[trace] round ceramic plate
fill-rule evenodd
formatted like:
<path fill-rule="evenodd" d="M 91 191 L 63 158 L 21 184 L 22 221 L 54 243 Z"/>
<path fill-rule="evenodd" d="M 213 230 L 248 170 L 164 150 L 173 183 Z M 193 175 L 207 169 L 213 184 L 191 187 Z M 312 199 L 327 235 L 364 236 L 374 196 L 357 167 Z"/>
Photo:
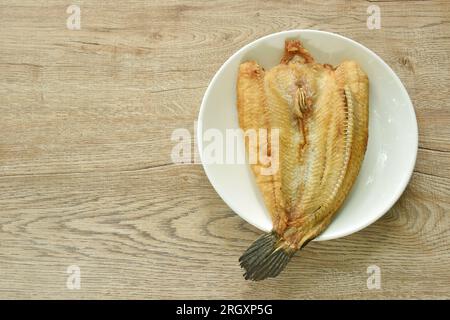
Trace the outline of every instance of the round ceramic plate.
<path fill-rule="evenodd" d="M 374 222 L 390 209 L 400 196 L 406 187 L 414 168 L 418 145 L 418 132 L 414 109 L 406 90 L 397 76 L 389 66 L 371 50 L 352 40 L 333 33 L 311 30 L 293 30 L 268 35 L 245 46 L 230 57 L 222 66 L 211 81 L 203 98 L 198 120 L 197 139 L 200 155 L 205 171 L 213 187 L 230 208 L 249 223 L 266 232 L 272 230 L 272 223 L 248 164 L 227 164 L 224 154 L 222 163 L 213 163 L 206 161 L 202 151 L 213 141 L 212 136 L 219 132 L 226 140 L 226 130 L 239 128 L 236 105 L 236 82 L 239 64 L 248 60 L 255 60 L 267 70 L 278 64 L 283 53 L 285 39 L 299 39 L 315 58 L 317 62 L 336 65 L 345 60 L 355 60 L 368 75 L 370 84 L 369 119 L 369 135 L 368 146 L 360 173 L 348 197 L 330 225 L 316 240 L 327 240 L 342 237 L 360 230 Z M 243 139 L 238 139 L 236 153 L 243 155 L 245 151 Z M 207 131 L 210 141 L 206 141 L 204 135 Z"/>

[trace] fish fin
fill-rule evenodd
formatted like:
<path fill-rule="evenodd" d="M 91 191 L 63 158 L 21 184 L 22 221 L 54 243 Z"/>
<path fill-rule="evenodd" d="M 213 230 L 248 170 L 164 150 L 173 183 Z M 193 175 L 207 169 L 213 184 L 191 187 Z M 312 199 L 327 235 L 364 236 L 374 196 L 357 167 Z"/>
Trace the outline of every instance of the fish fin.
<path fill-rule="evenodd" d="M 246 280 L 251 280 L 256 281 L 265 279 L 271 277 L 276 277 L 283 270 L 294 254 L 296 250 L 291 248 L 276 232 L 271 232 L 263 235 L 253 242 L 240 258 L 239 261 L 241 266 L 245 271 L 244 276 Z"/>
<path fill-rule="evenodd" d="M 307 49 L 304 48 L 300 40 L 285 40 L 285 51 L 280 63 L 283 64 L 287 64 L 291 62 L 300 63 L 314 63 L 314 59 Z"/>

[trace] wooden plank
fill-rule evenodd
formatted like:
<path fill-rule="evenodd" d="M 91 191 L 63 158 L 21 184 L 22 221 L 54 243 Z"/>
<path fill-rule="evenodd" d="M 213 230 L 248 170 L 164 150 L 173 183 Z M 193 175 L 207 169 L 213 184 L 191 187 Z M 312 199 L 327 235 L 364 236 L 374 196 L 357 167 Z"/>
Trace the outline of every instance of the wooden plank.
<path fill-rule="evenodd" d="M 378 222 L 358 233 L 342 239 L 311 244 L 295 257 L 285 272 L 275 280 L 256 283 L 243 281 L 237 259 L 258 232 L 240 219 L 219 199 L 205 177 L 200 166 L 184 166 L 171 166 L 117 173 L 68 174 L 13 177 L 1 177 L 2 213 L 0 220 L 2 225 L 0 258 L 3 276 L 1 290 L 3 296 L 45 297 L 178 298 L 304 298 L 361 297 L 370 298 L 393 297 L 445 297 L 448 293 L 448 263 L 450 191 L 450 180 L 416 173 L 407 191 L 393 210 Z M 82 271 L 82 291 L 67 290 L 65 286 L 67 265 L 79 265 Z M 366 268 L 373 264 L 378 265 L 382 272 L 382 290 L 368 290 Z"/>

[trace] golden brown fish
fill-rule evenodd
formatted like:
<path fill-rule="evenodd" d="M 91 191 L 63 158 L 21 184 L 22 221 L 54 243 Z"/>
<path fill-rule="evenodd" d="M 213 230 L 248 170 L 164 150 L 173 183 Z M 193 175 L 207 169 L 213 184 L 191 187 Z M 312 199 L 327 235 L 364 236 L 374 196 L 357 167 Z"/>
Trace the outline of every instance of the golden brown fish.
<path fill-rule="evenodd" d="M 335 68 L 331 65 L 315 63 L 314 59 L 298 40 L 287 40 L 285 46 L 285 51 L 280 64 L 266 72 L 256 61 L 250 61 L 240 64 L 237 86 L 237 103 L 240 127 L 245 131 L 264 129 L 268 131 L 267 139 L 257 150 L 265 148 L 268 155 L 278 152 L 278 169 L 267 175 L 263 171 L 267 163 L 259 161 L 251 165 L 257 183 L 273 221 L 273 230 L 255 241 L 240 258 L 240 264 L 245 270 L 245 279 L 259 280 L 277 276 L 284 268 L 294 253 L 325 230 L 348 194 L 358 174 L 366 150 L 368 135 L 368 78 L 356 62 L 345 61 Z M 278 130 L 279 138 L 276 144 L 270 138 L 274 128 Z"/>

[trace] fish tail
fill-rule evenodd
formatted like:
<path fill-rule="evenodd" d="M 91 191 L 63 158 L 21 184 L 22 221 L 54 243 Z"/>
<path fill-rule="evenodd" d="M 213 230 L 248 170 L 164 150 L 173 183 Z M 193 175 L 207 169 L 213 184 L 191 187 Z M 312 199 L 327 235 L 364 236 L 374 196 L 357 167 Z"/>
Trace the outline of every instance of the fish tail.
<path fill-rule="evenodd" d="M 272 232 L 263 235 L 253 242 L 239 259 L 240 265 L 245 271 L 244 276 L 246 280 L 251 280 L 256 281 L 265 279 L 271 277 L 276 277 L 285 267 L 297 250 L 290 247 L 286 241 L 280 237 L 277 233 L 272 231 Z"/>

